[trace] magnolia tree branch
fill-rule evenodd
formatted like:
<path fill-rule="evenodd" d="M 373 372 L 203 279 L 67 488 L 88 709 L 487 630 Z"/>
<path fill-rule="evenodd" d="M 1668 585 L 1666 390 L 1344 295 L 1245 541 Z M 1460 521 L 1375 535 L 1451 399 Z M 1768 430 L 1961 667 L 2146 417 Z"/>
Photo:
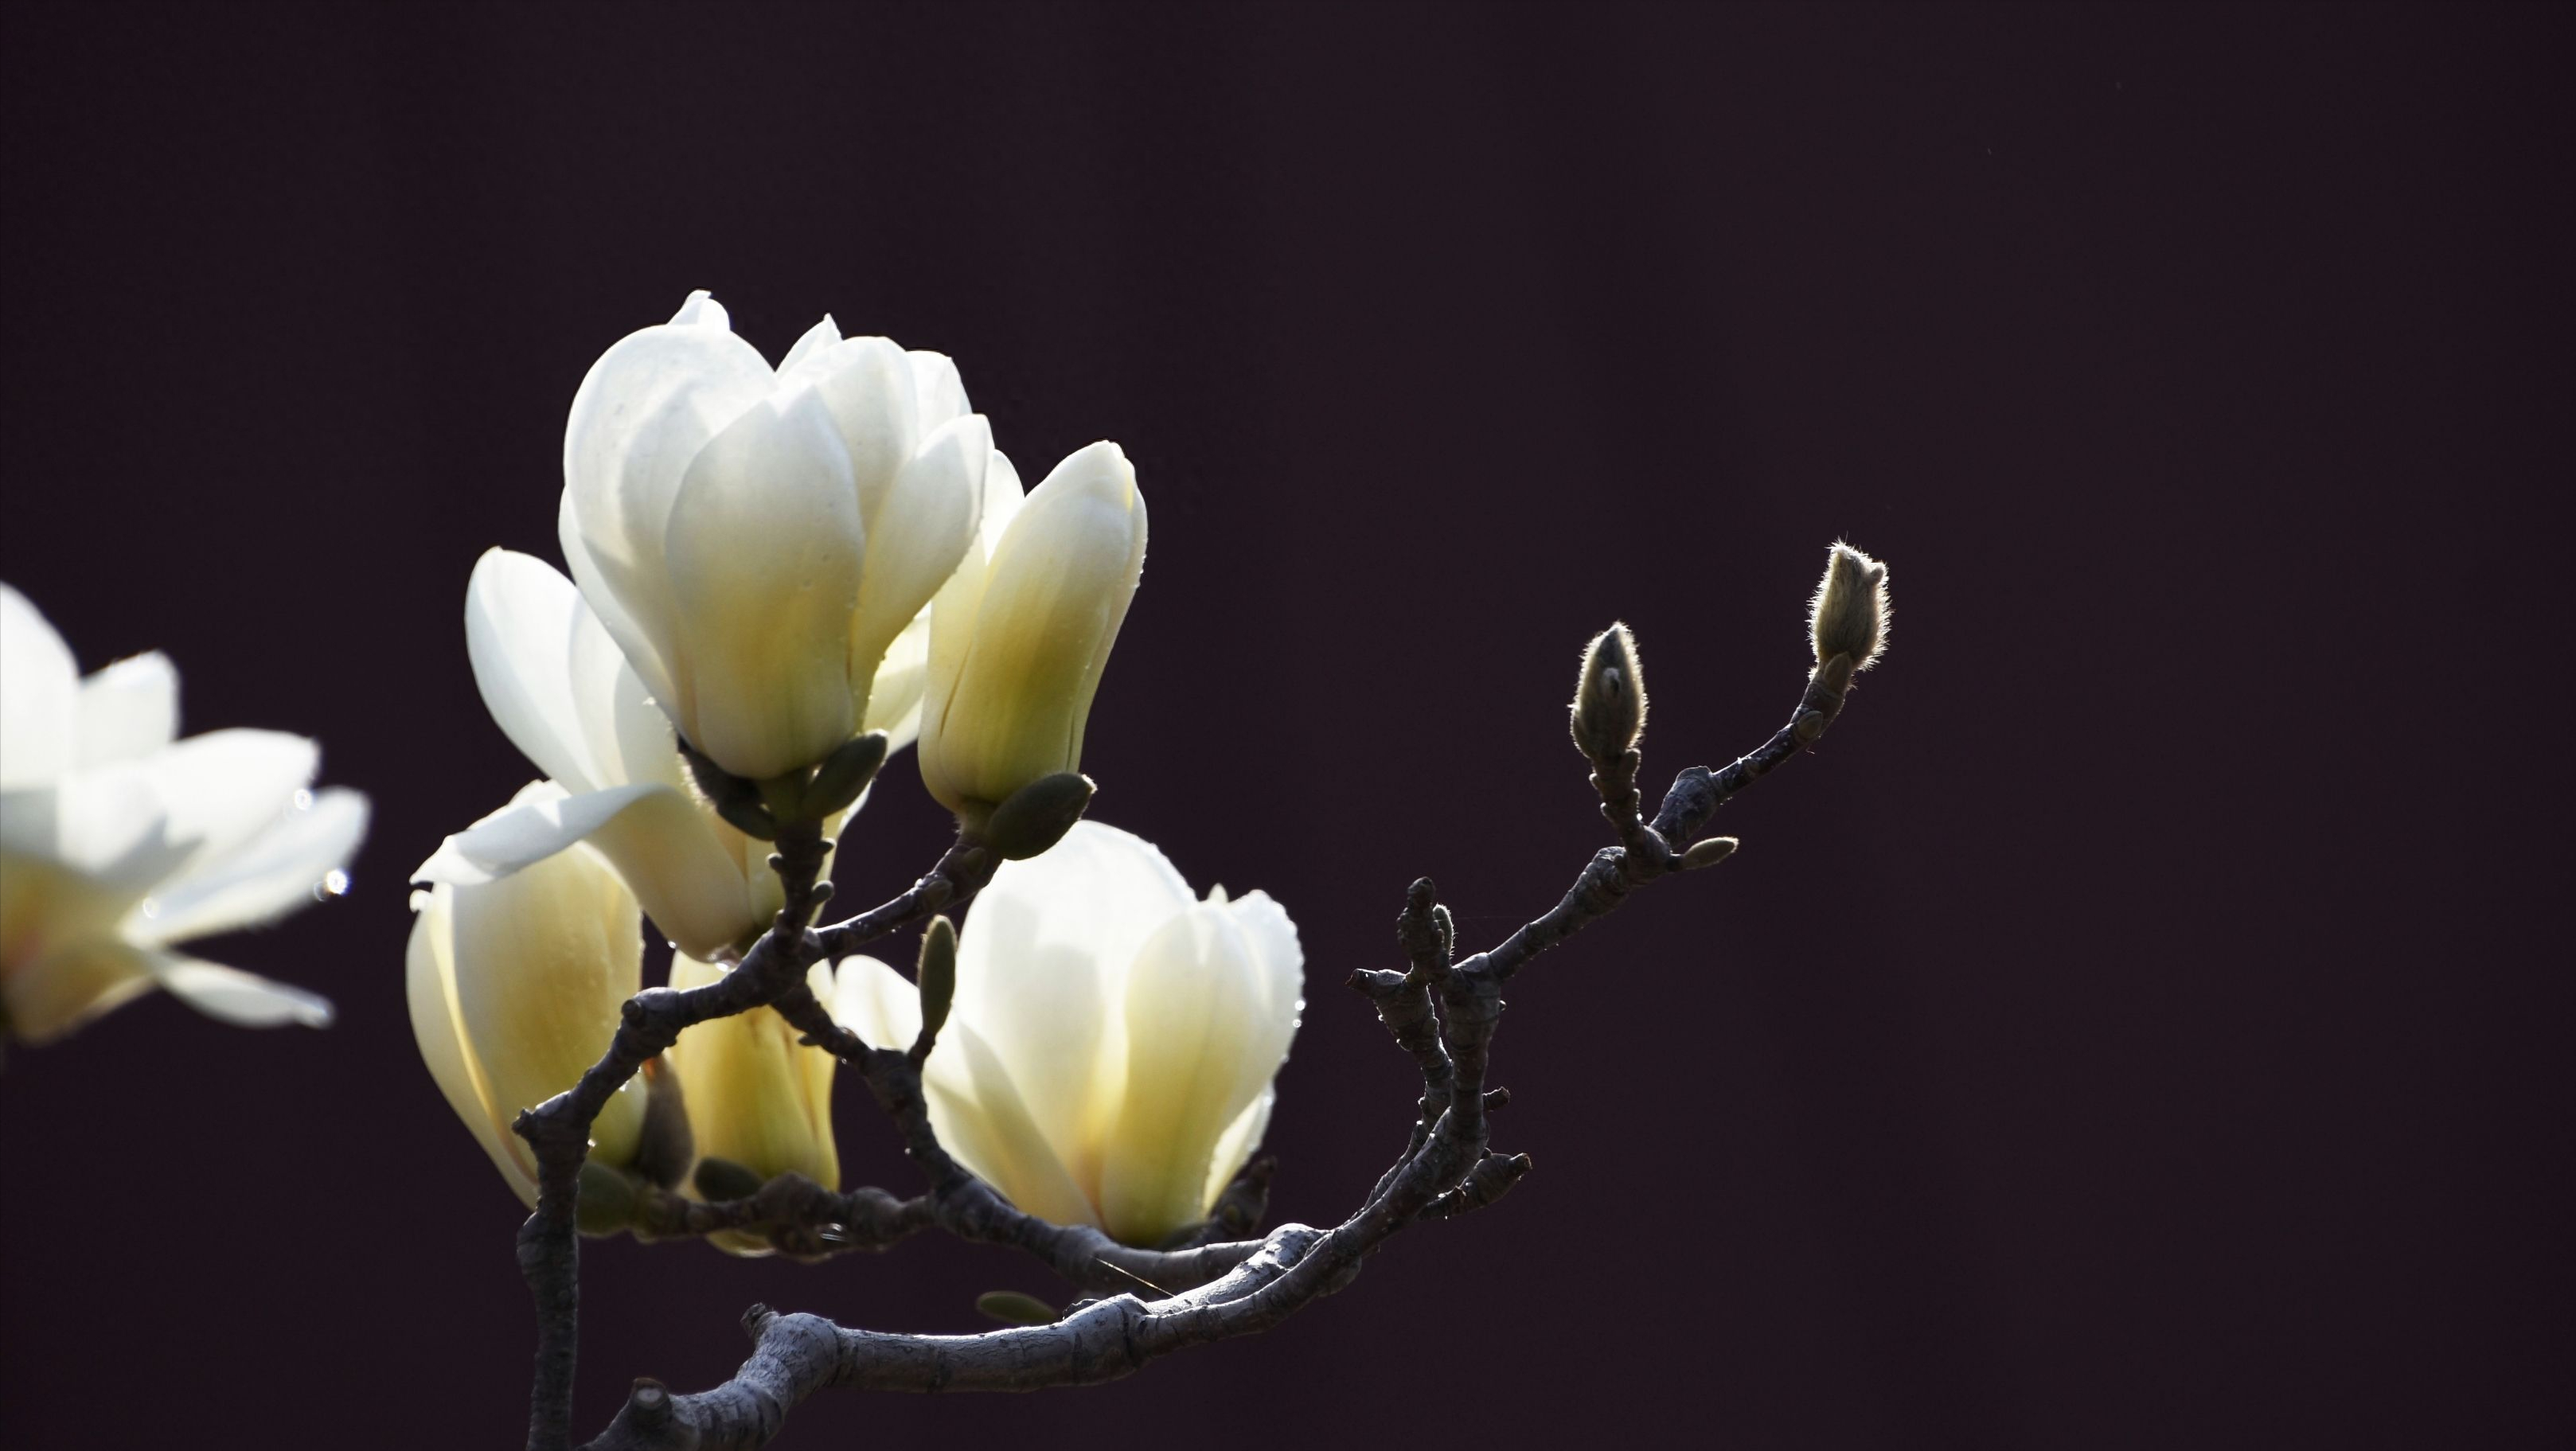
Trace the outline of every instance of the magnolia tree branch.
<path fill-rule="evenodd" d="M 1097 1291 L 1052 1323 L 965 1336 L 887 1335 L 755 1305 L 742 1321 L 755 1350 L 731 1382 L 686 1396 L 640 1379 L 614 1421 L 585 1451 L 722 1451 L 766 1445 L 794 1405 L 819 1389 L 1024 1391 L 1114 1380 L 1174 1351 L 1261 1331 L 1351 1282 L 1369 1254 L 1413 1223 L 1457 1217 L 1495 1202 L 1531 1170 L 1530 1158 L 1490 1150 L 1487 1115 L 1509 1097 L 1485 1082 L 1505 984 L 1534 957 L 1622 905 L 1637 886 L 1724 860 L 1734 841 L 1699 834 L 1726 798 L 1816 741 L 1841 712 L 1854 664 L 1846 654 L 1817 669 L 1789 723 L 1758 749 L 1717 772 L 1694 766 L 1677 777 L 1651 822 L 1642 817 L 1634 721 L 1622 741 L 1594 750 L 1594 782 L 1617 843 L 1596 853 L 1558 904 L 1490 949 L 1457 961 L 1454 924 L 1428 878 L 1413 883 L 1397 925 L 1405 971 L 1361 969 L 1350 978 L 1421 1073 L 1423 1087 L 1408 1144 L 1354 1214 L 1329 1230 L 1285 1224 L 1264 1237 L 1161 1252 L 1123 1247 L 1089 1226 L 1058 1226 L 1022 1213 L 956 1162 L 933 1131 L 919 1076 L 936 1031 L 907 1048 L 871 1045 L 834 1022 L 803 984 L 803 964 L 895 930 L 950 900 L 936 879 L 952 865 L 989 872 L 985 862 L 949 859 L 901 899 L 822 933 L 797 928 L 814 887 L 781 842 L 790 907 L 731 977 L 667 1009 L 631 1005 L 616 1048 L 570 1093 L 532 1112 L 586 1125 L 611 1090 L 688 1023 L 766 1003 L 862 1075 L 931 1185 L 924 1197 L 900 1201 L 873 1189 L 845 1195 L 774 1181 L 750 1200 L 698 1208 L 707 1228 L 807 1223 L 813 1213 L 891 1241 L 925 1226 L 1034 1253 L 1076 1286 Z M 580 1163 L 580 1138 L 566 1147 L 522 1122 L 550 1170 L 539 1212 L 522 1236 L 523 1265 L 551 1204 L 562 1218 L 560 1239 L 545 1239 L 547 1268 L 561 1261 L 560 1305 L 532 1269 L 545 1328 L 532 1447 L 558 1448 L 571 1371 L 570 1186 Z M 693 997 L 743 980 L 738 1007 Z M 559 1383 L 549 1358 L 558 1313 L 563 1336 Z"/>

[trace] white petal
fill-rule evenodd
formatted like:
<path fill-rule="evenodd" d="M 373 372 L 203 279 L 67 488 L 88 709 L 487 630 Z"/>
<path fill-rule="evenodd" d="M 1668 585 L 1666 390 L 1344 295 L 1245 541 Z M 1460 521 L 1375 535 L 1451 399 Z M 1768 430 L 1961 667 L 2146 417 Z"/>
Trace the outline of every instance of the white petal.
<path fill-rule="evenodd" d="M 781 407 L 756 406 L 705 447 L 690 467 L 672 511 L 667 563 L 695 693 L 692 744 L 735 775 L 759 781 L 814 763 L 856 732 L 848 675 L 849 625 L 858 597 L 864 538 L 848 457 L 830 415 L 812 392 L 798 392 Z"/>
<path fill-rule="evenodd" d="M 790 377 L 811 357 L 841 341 L 841 335 L 832 316 L 828 314 L 801 336 L 777 366 L 777 374 L 783 379 Z"/>
<path fill-rule="evenodd" d="M 813 356 L 793 383 L 809 384 L 833 418 L 848 457 L 863 522 L 873 528 L 900 468 L 916 452 L 920 437 L 912 367 L 900 349 L 882 337 L 848 339 Z"/>
<path fill-rule="evenodd" d="M 193 847 L 192 866 L 216 860 L 283 819 L 319 767 L 319 746 L 309 739 L 275 731 L 233 728 L 187 738 L 138 763 L 151 780 L 166 813 L 170 840 Z"/>
<path fill-rule="evenodd" d="M 919 738 L 926 681 L 931 622 L 927 606 L 888 646 L 873 678 L 862 731 L 884 730 L 889 735 L 889 751 L 899 751 Z"/>
<path fill-rule="evenodd" d="M 167 657 L 156 651 L 120 660 L 85 678 L 78 689 L 77 764 L 86 766 L 144 756 L 173 742 L 178 722 L 176 670 Z"/>
<path fill-rule="evenodd" d="M 926 437 L 948 422 L 972 412 L 956 364 L 946 355 L 934 351 L 915 350 L 907 353 L 914 380 L 919 433 Z"/>
<path fill-rule="evenodd" d="M 1218 1140 L 1203 1193 L 1205 1209 L 1212 1209 L 1218 1198 L 1262 1142 L 1275 1104 L 1275 1090 L 1266 1087 Z"/>
<path fill-rule="evenodd" d="M 99 889 L 123 893 L 130 902 L 176 871 L 190 858 L 194 843 L 171 834 L 160 790 L 151 771 L 141 764 L 128 762 L 72 772 L 51 786 L 0 792 L 0 845 L 15 853 L 59 865 L 92 881 Z"/>
<path fill-rule="evenodd" d="M 1130 1243 L 1152 1243 L 1204 1214 L 1204 1192 L 1219 1140 L 1268 1083 L 1278 1061 L 1267 1025 L 1269 987 L 1254 948 L 1228 908 L 1208 903 L 1170 922 L 1138 953 L 1123 1007 L 1128 1039 L 1128 1073 L 1122 1102 L 1103 1152 L 1100 1198 L 1105 1224 L 1112 1234 Z"/>
<path fill-rule="evenodd" d="M 226 856 L 199 864 L 157 889 L 140 907 L 127 932 L 135 941 L 162 944 L 264 923 L 313 903 L 316 885 L 348 863 L 363 838 L 369 815 L 366 798 L 353 790 L 333 789 L 317 793 L 308 809 L 294 810 Z"/>
<path fill-rule="evenodd" d="M 105 935 L 74 942 L 0 975 L 0 1005 L 6 1008 L 11 1034 L 36 1045 L 48 1042 L 125 1003 L 154 985 L 147 952 Z"/>
<path fill-rule="evenodd" d="M 839 963 L 830 1005 L 835 1020 L 875 1048 L 908 1048 L 918 1035 L 921 1020 L 917 988 L 883 961 L 862 955 L 845 958 Z"/>
<path fill-rule="evenodd" d="M 901 466 L 884 507 L 869 519 L 865 559 L 850 640 L 852 680 L 869 683 L 893 640 L 917 618 L 948 579 L 977 535 L 986 467 L 992 454 L 989 424 L 978 414 L 952 420 L 925 441 L 920 452 Z"/>
<path fill-rule="evenodd" d="M 413 895 L 416 917 L 406 953 L 406 996 L 416 1044 L 444 1098 L 522 1200 L 532 1208 L 537 1199 L 537 1185 L 528 1147 L 495 1116 L 487 1087 L 465 1044 L 457 1015 L 453 969 L 452 906 L 454 887 L 442 887 Z"/>
<path fill-rule="evenodd" d="M 1262 994 L 1262 1032 L 1252 1056 L 1271 1065 L 1265 1081 L 1285 1057 L 1303 1011 L 1303 954 L 1296 928 L 1283 907 L 1265 892 L 1256 890 L 1224 906 L 1242 932 L 1256 959 Z"/>
<path fill-rule="evenodd" d="M 665 707 L 684 717 L 690 705 L 690 685 L 675 660 L 677 622 L 664 566 L 665 534 L 681 479 L 702 446 L 770 391 L 774 375 L 756 350 L 725 329 L 723 311 L 701 293 L 672 325 L 641 330 L 615 345 L 589 370 L 573 403 L 566 429 L 560 534 L 573 575 L 603 624 Z"/>
<path fill-rule="evenodd" d="M 293 1024 L 317 1028 L 330 1026 L 334 1015 L 331 1003 L 322 996 L 222 965 L 165 953 L 154 953 L 154 976 L 161 986 L 206 1015 L 240 1027 L 272 1027 Z"/>
<path fill-rule="evenodd" d="M 1176 869 L 1149 843 L 1116 827 L 1079 822 L 1056 847 L 1035 859 L 1005 864 L 970 909 L 960 941 L 955 1017 L 974 1026 L 1007 1069 L 1039 1128 L 1081 1181 L 1095 1172 L 1096 1145 L 1123 1082 L 1125 978 L 1141 947 L 1163 924 L 1192 907 L 1192 894 Z"/>
<path fill-rule="evenodd" d="M 971 1026 L 952 1018 L 931 1058 L 954 1054 L 972 1100 L 956 1090 L 933 1089 L 929 1096 L 934 1127 L 955 1157 L 1027 1212 L 1060 1224 L 1100 1224 L 1093 1206 L 1029 1112 L 1028 1105 L 995 1052 Z"/>
<path fill-rule="evenodd" d="M 730 320 L 728 311 L 713 299 L 709 290 L 699 289 L 691 292 L 669 322 L 669 326 L 680 327 L 698 326 L 720 331 L 729 329 Z"/>
<path fill-rule="evenodd" d="M 42 785 L 60 776 L 74 763 L 78 684 L 75 663 L 66 643 L 23 594 L 0 583 L 0 789 Z"/>
<path fill-rule="evenodd" d="M 479 558 L 468 585 L 465 619 L 469 658 L 479 691 L 496 724 L 544 774 L 577 794 L 608 785 L 576 697 L 574 660 L 587 636 L 608 643 L 573 582 L 533 556 L 495 548 Z"/>
<path fill-rule="evenodd" d="M 730 855 L 693 802 L 670 787 L 648 783 L 566 798 L 552 790 L 524 789 L 517 801 L 448 839 L 412 874 L 415 881 L 475 885 L 498 880 L 588 839 L 611 861 L 661 933 L 693 954 L 712 957 L 733 947 L 767 920 L 746 893 L 742 864 Z"/>

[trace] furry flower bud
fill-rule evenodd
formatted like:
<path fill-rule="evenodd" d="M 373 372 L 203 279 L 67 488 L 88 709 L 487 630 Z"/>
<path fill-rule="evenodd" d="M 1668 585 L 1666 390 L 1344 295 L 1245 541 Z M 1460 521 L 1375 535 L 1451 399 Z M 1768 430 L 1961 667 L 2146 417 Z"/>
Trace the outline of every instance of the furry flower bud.
<path fill-rule="evenodd" d="M 1886 566 L 1845 543 L 1838 542 L 1831 547 L 1828 566 L 1811 603 L 1811 634 L 1817 665 L 1823 666 L 1839 655 L 1851 657 L 1854 670 L 1867 669 L 1881 654 L 1887 637 L 1890 613 Z"/>

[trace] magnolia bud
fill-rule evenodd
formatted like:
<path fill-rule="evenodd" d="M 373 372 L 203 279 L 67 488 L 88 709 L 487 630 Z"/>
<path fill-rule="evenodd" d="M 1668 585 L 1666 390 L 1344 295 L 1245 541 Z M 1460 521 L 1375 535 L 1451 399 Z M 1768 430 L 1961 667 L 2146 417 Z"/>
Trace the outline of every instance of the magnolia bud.
<path fill-rule="evenodd" d="M 873 731 L 844 743 L 827 757 L 803 788 L 801 808 L 804 819 L 820 822 L 852 805 L 871 783 L 888 752 L 889 738 L 884 731 Z"/>
<path fill-rule="evenodd" d="M 691 1181 L 701 1197 L 712 1203 L 751 1198 L 760 1192 L 764 1182 L 761 1176 L 741 1163 L 720 1157 L 708 1157 L 699 1161 Z"/>
<path fill-rule="evenodd" d="M 922 1023 L 914 1045 L 925 1053 L 946 1021 L 953 1001 L 956 980 L 957 936 L 952 922 L 945 916 L 935 916 L 924 933 L 916 973 Z"/>
<path fill-rule="evenodd" d="M 1711 837 L 1693 844 L 1681 855 L 1680 866 L 1687 871 L 1716 865 L 1730 857 L 1739 847 L 1738 839 L 1731 837 Z"/>
<path fill-rule="evenodd" d="M 1015 792 L 990 814 L 977 833 L 988 847 L 1006 861 L 1022 860 L 1040 855 L 1053 846 L 1080 820 L 1096 788 L 1093 782 L 1076 772 L 1061 772 L 1041 778 Z"/>
<path fill-rule="evenodd" d="M 683 741 L 678 745 L 680 754 L 698 788 L 720 818 L 740 832 L 760 840 L 774 840 L 778 829 L 755 784 L 726 772 L 713 761 Z"/>
<path fill-rule="evenodd" d="M 1617 759 L 1636 744 L 1645 721 L 1647 700 L 1634 640 L 1624 623 L 1615 623 L 1586 646 L 1570 716 L 1571 736 L 1580 751 L 1598 766 Z"/>
<path fill-rule="evenodd" d="M 633 1223 L 638 1199 L 635 1181 L 625 1173 L 595 1161 L 585 1161 L 580 1169 L 575 1219 L 580 1233 L 592 1237 L 607 1237 L 627 1228 Z"/>
<path fill-rule="evenodd" d="M 1838 542 L 1830 549 L 1828 566 L 1811 603 L 1811 634 L 1815 658 L 1820 667 L 1840 655 L 1851 657 L 1853 670 L 1866 670 L 1884 648 L 1890 618 L 1886 566 L 1845 543 Z"/>

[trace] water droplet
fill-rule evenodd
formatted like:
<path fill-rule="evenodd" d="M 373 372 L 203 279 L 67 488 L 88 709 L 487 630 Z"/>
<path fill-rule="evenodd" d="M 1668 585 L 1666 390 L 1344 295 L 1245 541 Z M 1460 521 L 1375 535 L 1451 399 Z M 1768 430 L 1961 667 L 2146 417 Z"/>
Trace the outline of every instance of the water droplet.
<path fill-rule="evenodd" d="M 140 904 L 139 913 L 146 920 L 157 919 L 160 914 L 160 907 L 157 899 L 147 898 Z"/>
<path fill-rule="evenodd" d="M 345 895 L 350 888 L 350 876 L 345 870 L 334 869 L 326 874 L 312 889 L 313 900 L 319 902 Z"/>
<path fill-rule="evenodd" d="M 308 811 L 312 808 L 314 797 L 308 789 L 297 789 L 292 799 L 292 809 L 299 812 Z"/>

